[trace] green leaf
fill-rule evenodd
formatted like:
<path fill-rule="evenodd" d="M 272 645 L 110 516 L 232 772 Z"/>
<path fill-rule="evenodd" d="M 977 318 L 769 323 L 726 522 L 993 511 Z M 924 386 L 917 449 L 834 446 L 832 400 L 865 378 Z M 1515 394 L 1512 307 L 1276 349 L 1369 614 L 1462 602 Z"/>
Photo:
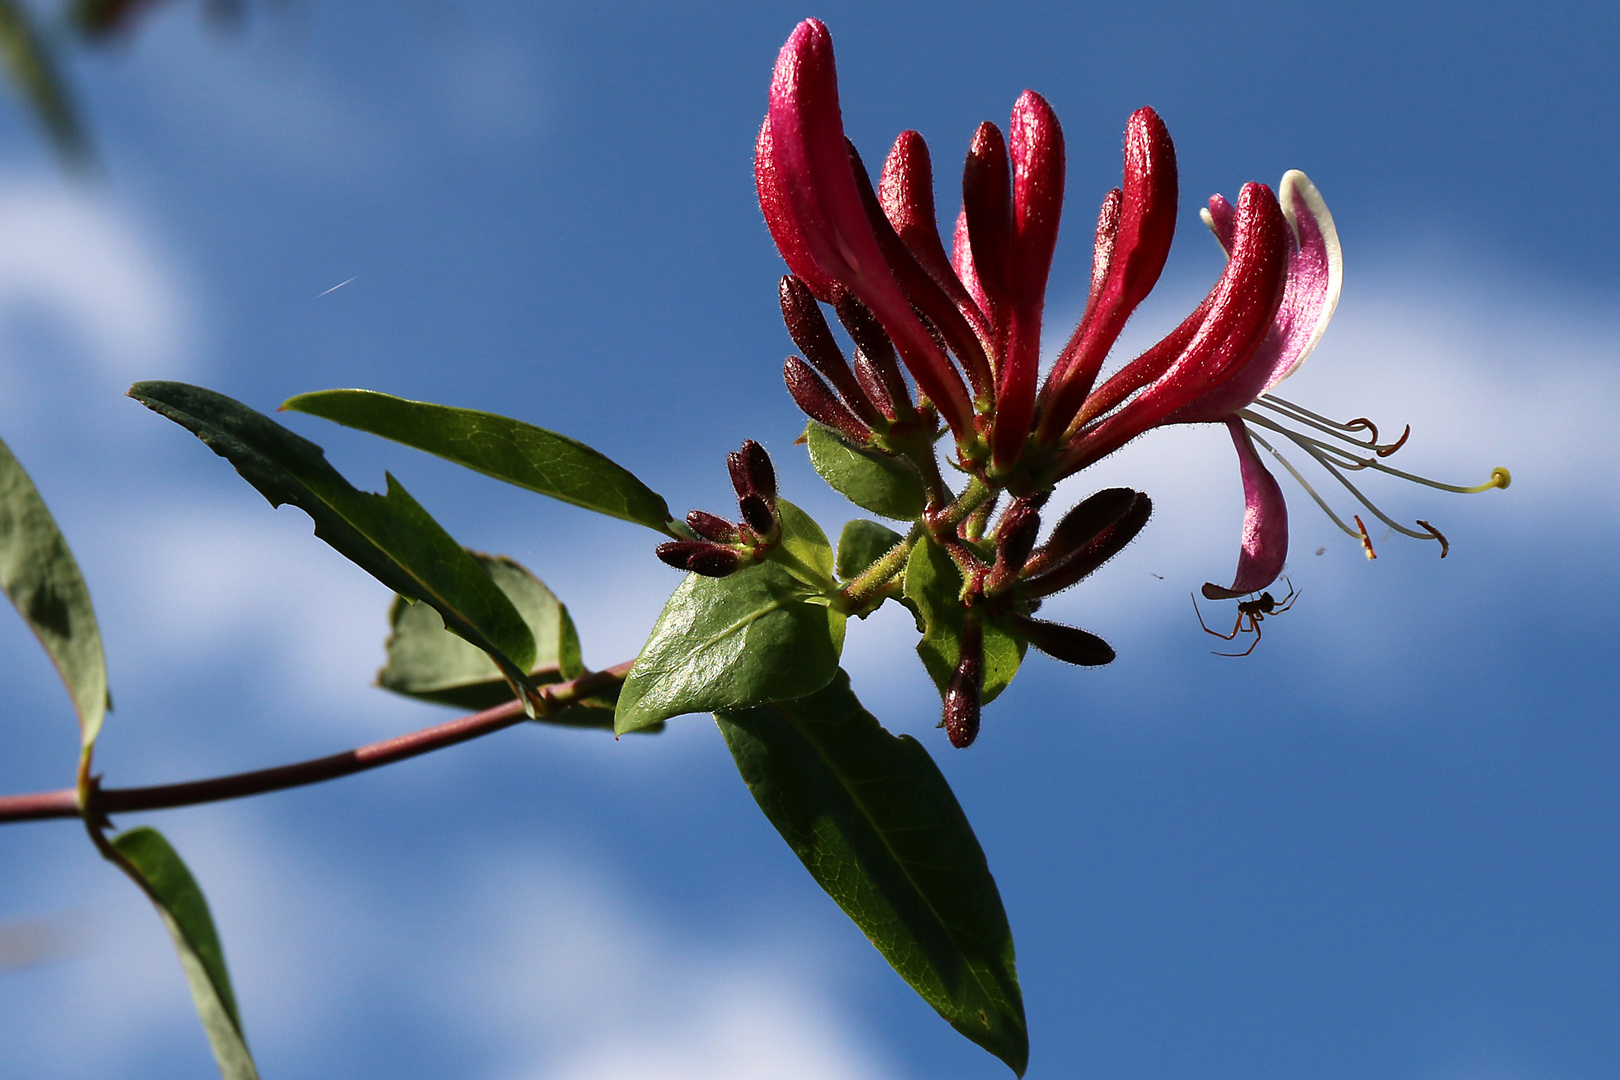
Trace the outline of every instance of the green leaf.
<path fill-rule="evenodd" d="M 904 539 L 900 534 L 876 522 L 860 519 L 856 519 L 846 523 L 841 533 L 837 550 L 837 571 L 840 578 L 848 580 L 857 576 Z"/>
<path fill-rule="evenodd" d="M 112 858 L 143 890 L 155 906 L 174 943 L 196 1007 L 224 1080 L 258 1080 L 258 1073 L 247 1048 L 222 949 L 205 897 L 187 867 L 164 837 L 152 828 L 140 827 L 118 835 L 111 840 Z"/>
<path fill-rule="evenodd" d="M 637 523 L 671 536 L 671 516 L 665 500 L 618 464 L 581 442 L 524 422 L 490 413 L 409 400 L 367 390 L 330 390 L 299 395 L 286 401 L 281 408 L 314 415 L 423 450 L 492 477 L 603 514 Z"/>
<path fill-rule="evenodd" d="M 33 23 L 27 5 L 19 0 L 0 0 L 0 55 L 17 90 L 45 128 L 59 157 L 67 164 L 81 166 L 89 163 L 90 150 L 73 103 L 46 42 Z"/>
<path fill-rule="evenodd" d="M 795 575 L 804 578 L 807 584 L 819 590 L 833 585 L 834 559 L 833 549 L 824 531 L 809 515 L 787 500 L 778 498 L 777 504 L 782 526 L 780 549 L 791 557 L 788 564 L 796 560 L 811 572 Z"/>
<path fill-rule="evenodd" d="M 40 641 L 64 682 L 78 715 L 82 747 L 89 748 L 95 741 L 110 703 L 103 646 L 87 586 L 61 532 L 28 475 L 4 443 L 0 441 L 0 585 Z"/>
<path fill-rule="evenodd" d="M 525 684 L 535 657 L 535 640 L 521 614 L 474 557 L 461 547 L 389 474 L 385 496 L 355 490 L 326 460 L 321 448 L 235 400 L 206 389 L 174 382 L 143 382 L 131 387 L 130 396 L 193 432 L 217 454 L 225 458 L 274 506 L 290 503 L 305 511 L 315 522 L 315 534 L 401 596 L 428 603 L 440 614 L 446 627 L 486 653 L 517 683 Z"/>
<path fill-rule="evenodd" d="M 918 994 L 958 1030 L 1022 1075 L 1028 1060 L 1028 1038 L 1011 933 L 997 887 L 973 831 L 943 776 L 922 746 L 908 735 L 891 736 L 855 697 L 842 670 L 830 684 L 811 696 L 746 710 L 718 712 L 716 719 L 746 783 L 767 817 L 817 881 Z"/>
<path fill-rule="evenodd" d="M 960 641 L 967 611 L 959 601 L 964 579 L 948 553 L 930 539 L 914 548 L 907 565 L 903 591 L 924 625 L 924 635 L 916 649 L 942 696 L 960 660 Z M 984 678 L 981 701 L 989 703 L 1013 680 L 1028 644 L 992 617 L 983 621 Z"/>
<path fill-rule="evenodd" d="M 721 579 L 691 574 L 671 596 L 620 692 L 615 721 L 616 734 L 632 731 L 682 714 L 748 706 L 802 696 L 824 687 L 836 672 L 844 635 L 845 617 L 829 608 L 820 596 L 778 564 L 767 562 L 749 566 Z"/>
<path fill-rule="evenodd" d="M 921 515 L 927 504 L 926 487 L 916 468 L 904 458 L 855 446 L 831 428 L 812 421 L 806 429 L 805 436 L 812 464 L 825 481 L 857 506 L 888 518 L 909 521 Z"/>
<path fill-rule="evenodd" d="M 512 699 L 512 689 L 498 667 L 486 654 L 444 629 L 442 620 L 431 607 L 396 598 L 390 613 L 392 631 L 386 645 L 388 661 L 377 676 L 380 687 L 407 696 L 472 710 L 488 709 Z M 577 633 L 566 608 L 538 578 L 512 559 L 471 553 L 519 611 L 537 644 L 529 675 L 534 685 L 570 680 L 584 673 Z M 580 707 L 542 718 L 547 721 L 569 725 L 612 728 L 612 711 Z"/>

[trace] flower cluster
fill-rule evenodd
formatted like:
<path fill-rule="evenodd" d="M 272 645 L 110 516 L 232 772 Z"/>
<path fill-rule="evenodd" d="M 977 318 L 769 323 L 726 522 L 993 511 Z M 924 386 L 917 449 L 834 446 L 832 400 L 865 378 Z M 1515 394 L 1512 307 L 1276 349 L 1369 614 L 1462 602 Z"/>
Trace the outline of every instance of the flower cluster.
<path fill-rule="evenodd" d="M 1016 100 L 1006 132 L 987 121 L 972 136 L 963 169 L 961 203 L 948 251 L 937 224 L 930 152 L 915 130 L 897 137 L 875 182 L 843 130 L 831 37 L 822 22 L 799 23 L 778 56 L 754 160 L 759 199 L 769 230 L 790 272 L 779 285 L 782 317 L 800 353 L 785 360 L 783 379 L 799 408 L 859 454 L 908 461 L 922 478 L 927 502 L 911 538 L 832 598 L 834 607 L 857 614 L 896 591 L 907 554 L 921 538 L 950 556 L 962 581 L 952 625 L 954 670 L 934 671 L 944 700 L 944 724 L 956 746 L 972 742 L 986 685 L 986 635 L 993 631 L 1076 664 L 1108 664 L 1114 650 L 1089 632 L 1032 618 L 1043 597 L 1080 581 L 1136 536 L 1152 509 L 1146 495 L 1123 488 L 1097 493 L 1063 516 L 1044 545 L 1037 546 L 1042 510 L 1057 484 L 1156 427 L 1193 423 L 1224 424 L 1236 448 L 1247 505 L 1233 583 L 1202 586 L 1206 599 L 1237 598 L 1263 590 L 1281 575 L 1288 549 L 1288 513 L 1280 488 L 1259 454 L 1266 450 L 1374 557 L 1372 541 L 1359 515 L 1349 527 L 1267 439 L 1286 439 L 1313 458 L 1385 525 L 1411 536 L 1448 542 L 1431 524 L 1408 529 L 1379 510 L 1344 474 L 1366 468 L 1456 492 L 1508 486 L 1505 468 L 1473 489 L 1436 483 L 1383 464 L 1407 439 L 1383 443 L 1369 420 L 1335 421 L 1270 394 L 1317 346 L 1340 298 L 1342 261 L 1337 232 L 1322 197 L 1303 172 L 1288 171 L 1277 187 L 1248 182 L 1234 203 L 1216 194 L 1200 213 L 1228 258 L 1222 273 L 1200 304 L 1157 343 L 1104 377 L 1103 368 L 1129 319 L 1157 283 L 1170 252 L 1178 209 L 1177 154 L 1164 123 L 1150 107 L 1139 108 L 1126 122 L 1122 184 L 1103 198 L 1094 233 L 1090 287 L 1082 317 L 1043 376 L 1041 341 L 1046 289 L 1060 227 L 1066 152 L 1058 118 L 1041 95 L 1027 90 Z M 754 534 L 708 518 L 688 522 L 699 540 L 664 545 L 659 554 L 672 564 L 717 576 L 764 554 Z M 955 492 L 941 476 L 935 445 L 949 433 L 947 461 L 969 478 L 966 490 Z M 847 357 L 823 311 L 829 306 L 855 348 Z M 991 527 L 1001 497 L 1010 499 Z"/>

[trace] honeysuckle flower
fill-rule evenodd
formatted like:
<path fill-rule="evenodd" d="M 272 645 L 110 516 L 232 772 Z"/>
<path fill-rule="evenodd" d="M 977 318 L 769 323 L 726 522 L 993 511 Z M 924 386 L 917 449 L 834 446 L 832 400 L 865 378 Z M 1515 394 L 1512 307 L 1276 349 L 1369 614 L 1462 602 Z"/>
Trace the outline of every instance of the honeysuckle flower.
<path fill-rule="evenodd" d="M 1342 259 L 1334 224 L 1319 193 L 1302 172 L 1287 172 L 1277 189 L 1247 183 L 1234 204 L 1217 194 L 1202 215 L 1229 257 L 1220 278 L 1197 308 L 1162 340 L 1098 384 L 1103 367 L 1128 320 L 1162 273 L 1174 233 L 1178 196 L 1175 148 L 1161 119 L 1150 107 L 1136 110 L 1126 125 L 1122 184 L 1102 201 L 1094 237 L 1091 284 L 1084 314 L 1042 382 L 1038 366 L 1046 287 L 1061 216 L 1065 163 L 1062 129 L 1046 100 L 1026 90 L 1012 108 L 1009 139 L 991 122 L 978 126 L 964 163 L 962 204 L 948 255 L 935 222 L 931 157 L 920 134 L 904 131 L 893 145 L 876 188 L 843 132 L 830 34 L 814 19 L 800 23 L 779 54 L 756 153 L 756 178 L 767 223 L 791 274 L 783 283 L 783 315 L 805 358 L 789 358 L 783 376 L 804 412 L 855 442 L 882 447 L 893 422 L 911 422 L 912 398 L 892 359 L 894 351 L 956 438 L 958 464 L 990 485 L 1025 497 L 1043 492 L 1152 429 L 1171 424 L 1225 424 L 1238 452 L 1247 510 L 1233 585 L 1204 587 L 1212 599 L 1262 590 L 1279 576 L 1287 553 L 1287 513 L 1280 487 L 1259 457 L 1261 448 L 1277 457 L 1336 523 L 1372 550 L 1365 528 L 1350 529 L 1266 438 L 1282 436 L 1314 458 L 1381 521 L 1410 536 L 1447 541 L 1420 519 L 1421 532 L 1394 522 L 1348 481 L 1345 470 L 1373 469 L 1447 490 L 1476 491 L 1509 483 L 1504 469 L 1473 489 L 1437 483 L 1382 464 L 1406 439 L 1383 444 L 1370 420 L 1334 421 L 1268 393 L 1310 354 L 1331 319 L 1342 284 Z M 828 333 L 817 302 L 832 304 L 859 347 L 852 367 Z M 1000 554 L 987 579 L 1002 586 L 1011 579 Z"/>

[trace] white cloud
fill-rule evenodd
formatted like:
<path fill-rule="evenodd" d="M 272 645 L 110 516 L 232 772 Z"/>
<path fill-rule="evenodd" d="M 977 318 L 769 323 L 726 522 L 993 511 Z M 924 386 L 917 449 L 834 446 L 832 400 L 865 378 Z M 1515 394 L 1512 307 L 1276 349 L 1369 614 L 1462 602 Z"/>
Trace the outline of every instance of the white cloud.
<path fill-rule="evenodd" d="M 0 357 L 0 390 L 11 401 L 27 397 L 22 387 L 60 383 L 63 376 L 121 390 L 132 379 L 157 368 L 172 372 L 183 369 L 193 350 L 194 310 L 167 258 L 129 213 L 87 192 L 53 185 L 11 182 L 0 186 Z M 42 313 L 65 331 L 74 355 L 82 355 L 87 363 L 82 371 L 38 370 L 42 365 L 19 339 L 19 319 Z"/>
<path fill-rule="evenodd" d="M 856 1080 L 886 1075 L 826 1001 L 822 977 L 807 969 L 807 941 L 718 954 L 673 939 L 643 905 L 579 866 L 530 862 L 514 866 L 505 858 L 479 880 L 461 910 L 472 941 L 439 959 L 450 966 L 433 984 L 453 983 L 459 991 L 446 995 L 464 1008 L 460 1021 L 497 1063 L 490 1076 L 502 1080 Z"/>

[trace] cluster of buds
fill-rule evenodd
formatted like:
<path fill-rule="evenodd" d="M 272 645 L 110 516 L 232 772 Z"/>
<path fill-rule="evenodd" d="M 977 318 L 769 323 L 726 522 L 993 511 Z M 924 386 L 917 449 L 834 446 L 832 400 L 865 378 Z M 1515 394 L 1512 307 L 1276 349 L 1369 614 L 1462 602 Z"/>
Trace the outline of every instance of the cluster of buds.
<path fill-rule="evenodd" d="M 695 510 L 686 515 L 686 524 L 697 539 L 663 543 L 656 548 L 657 557 L 670 566 L 711 577 L 724 577 L 764 556 L 781 538 L 781 524 L 776 502 L 777 488 L 775 471 L 767 451 L 754 440 L 746 440 L 740 450 L 727 455 L 727 466 L 738 500 L 740 519 L 737 523 L 705 511 Z"/>
<path fill-rule="evenodd" d="M 1082 666 L 1103 666 L 1115 660 L 1115 651 L 1105 640 L 1083 629 L 1032 617 L 1044 598 L 1078 584 L 1125 548 L 1147 523 L 1153 509 L 1149 497 L 1126 487 L 1099 491 L 1071 509 L 1059 521 L 1044 544 L 1036 546 L 1045 494 L 1016 498 L 1002 515 L 994 536 L 994 561 L 970 583 L 958 665 L 943 694 L 943 725 L 952 744 L 960 749 L 973 743 L 979 728 L 984 667 L 983 626 L 986 620 L 997 622 L 1042 652 L 1061 661 Z"/>

